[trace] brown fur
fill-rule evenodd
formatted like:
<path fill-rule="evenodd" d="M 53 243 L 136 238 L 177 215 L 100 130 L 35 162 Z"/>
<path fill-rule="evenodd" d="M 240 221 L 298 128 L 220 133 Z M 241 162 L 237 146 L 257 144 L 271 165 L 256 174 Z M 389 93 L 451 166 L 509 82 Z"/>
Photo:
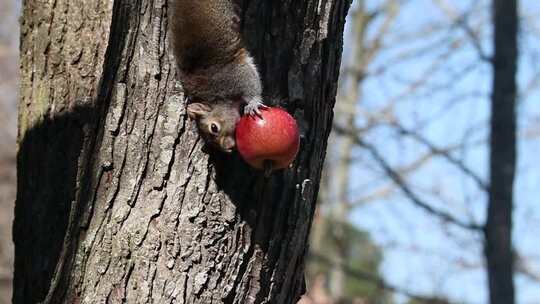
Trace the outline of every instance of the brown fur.
<path fill-rule="evenodd" d="M 238 23 L 238 18 L 235 13 L 233 0 L 171 0 L 173 11 L 171 15 L 171 21 L 174 51 L 180 67 L 183 71 L 190 73 L 197 69 L 229 63 L 241 49 L 243 49 Z"/>
<path fill-rule="evenodd" d="M 246 109 L 255 110 L 261 105 L 262 84 L 256 67 L 251 56 L 242 42 L 239 26 L 239 17 L 235 12 L 235 5 L 234 0 L 171 0 L 170 24 L 173 50 L 180 70 L 180 76 L 185 92 L 196 104 L 188 106 L 188 114 L 197 121 L 201 135 L 212 145 L 219 147 L 224 151 L 229 152 L 234 144 L 234 133 L 236 123 L 240 117 L 240 103 L 247 104 Z M 209 128 L 213 123 L 219 126 L 219 134 L 213 134 Z"/>

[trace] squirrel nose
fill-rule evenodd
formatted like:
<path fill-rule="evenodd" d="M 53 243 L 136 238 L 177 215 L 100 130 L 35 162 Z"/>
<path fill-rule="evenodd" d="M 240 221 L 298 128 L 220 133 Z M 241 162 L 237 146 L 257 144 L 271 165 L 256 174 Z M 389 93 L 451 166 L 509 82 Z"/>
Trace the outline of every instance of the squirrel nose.
<path fill-rule="evenodd" d="M 236 143 L 235 145 L 235 140 L 231 138 L 225 138 L 223 141 L 222 145 L 223 149 L 227 151 L 227 152 L 231 152 L 235 149 Z"/>

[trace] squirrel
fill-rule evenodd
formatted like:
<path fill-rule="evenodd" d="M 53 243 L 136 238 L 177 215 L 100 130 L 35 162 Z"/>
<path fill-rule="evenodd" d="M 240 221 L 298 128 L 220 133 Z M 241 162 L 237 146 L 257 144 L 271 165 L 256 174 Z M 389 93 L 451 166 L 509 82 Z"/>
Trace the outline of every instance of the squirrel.
<path fill-rule="evenodd" d="M 241 116 L 242 106 L 244 114 L 253 115 L 260 115 L 260 108 L 266 107 L 262 102 L 262 83 L 253 58 L 248 51 L 242 40 L 240 30 L 240 21 L 235 0 L 172 0 L 172 12 L 170 16 L 172 43 L 173 50 L 179 69 L 181 81 L 188 99 L 187 115 L 196 121 L 201 135 L 206 142 L 224 152 L 231 153 L 235 148 L 235 126 Z"/>

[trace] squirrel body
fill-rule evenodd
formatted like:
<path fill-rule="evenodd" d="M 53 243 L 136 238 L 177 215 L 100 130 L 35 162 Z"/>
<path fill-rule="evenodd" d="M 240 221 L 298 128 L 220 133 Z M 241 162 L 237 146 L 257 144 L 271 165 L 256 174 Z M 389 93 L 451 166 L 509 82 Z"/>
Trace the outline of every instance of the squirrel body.
<path fill-rule="evenodd" d="M 262 93 L 262 85 L 260 77 L 253 59 L 242 41 L 239 24 L 240 20 L 238 15 L 235 11 L 236 7 L 235 0 L 172 0 L 172 11 L 170 19 L 173 51 L 177 61 L 180 72 L 180 79 L 186 93 L 190 100 L 187 110 L 188 115 L 197 122 L 202 137 L 209 143 L 225 152 L 231 152 L 235 147 L 235 130 L 236 122 L 240 119 L 242 106 L 245 105 L 243 112 L 252 115 L 259 112 L 259 107 L 264 107 L 261 97 Z"/>

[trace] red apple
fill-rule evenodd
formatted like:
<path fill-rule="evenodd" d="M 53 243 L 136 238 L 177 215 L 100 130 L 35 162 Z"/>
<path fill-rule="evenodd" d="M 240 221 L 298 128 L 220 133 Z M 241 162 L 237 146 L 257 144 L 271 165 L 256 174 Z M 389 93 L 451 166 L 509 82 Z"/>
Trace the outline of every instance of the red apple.
<path fill-rule="evenodd" d="M 261 117 L 254 115 L 244 115 L 239 121 L 236 126 L 236 142 L 238 150 L 241 155 L 246 162 L 255 168 L 269 170 L 286 168 L 295 158 L 299 149 L 299 131 L 295 120 L 291 115 L 281 108 L 272 107 L 261 109 Z"/>

